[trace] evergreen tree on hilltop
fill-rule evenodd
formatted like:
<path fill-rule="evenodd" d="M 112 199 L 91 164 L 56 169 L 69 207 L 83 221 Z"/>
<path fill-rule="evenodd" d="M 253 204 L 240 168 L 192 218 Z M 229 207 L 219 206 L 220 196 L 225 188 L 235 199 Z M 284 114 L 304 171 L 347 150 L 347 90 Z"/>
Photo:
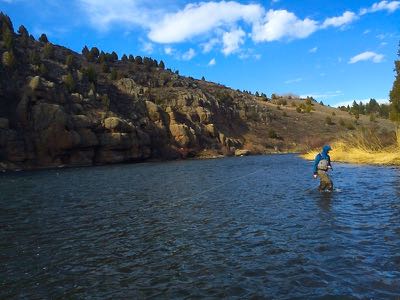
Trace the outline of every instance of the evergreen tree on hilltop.
<path fill-rule="evenodd" d="M 46 44 L 49 43 L 48 39 L 46 35 L 47 34 L 41 33 L 43 34 L 39 37 L 39 41 Z"/>
<path fill-rule="evenodd" d="M 90 52 L 87 46 L 85 45 L 82 50 L 81 52 L 83 56 L 87 57 L 87 56 L 89 53 Z"/>
<path fill-rule="evenodd" d="M 26 28 L 22 25 L 21 25 L 18 30 L 18 34 L 20 35 L 22 44 L 25 46 L 28 44 L 29 38 L 29 34 Z"/>
<path fill-rule="evenodd" d="M 396 75 L 395 80 L 393 84 L 392 90 L 390 92 L 390 120 L 394 121 L 400 124 L 400 59 L 399 60 L 395 60 L 395 69 Z M 398 53 L 399 59 L 400 57 L 400 44 L 399 42 L 399 48 Z"/>
<path fill-rule="evenodd" d="M 7 29 L 9 31 L 12 33 L 14 32 L 13 24 L 12 24 L 11 20 L 8 16 L 1 12 L 0 13 L 0 34 L 3 35 Z"/>

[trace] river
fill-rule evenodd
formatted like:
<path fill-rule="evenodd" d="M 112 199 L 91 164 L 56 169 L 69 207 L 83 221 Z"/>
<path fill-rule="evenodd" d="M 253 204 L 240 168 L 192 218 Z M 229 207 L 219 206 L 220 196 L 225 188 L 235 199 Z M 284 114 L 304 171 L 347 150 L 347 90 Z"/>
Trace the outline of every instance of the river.
<path fill-rule="evenodd" d="M 331 297 L 346 298 L 397 298 L 400 294 L 400 169 L 393 167 L 360 166 L 333 163 L 332 177 L 335 185 L 334 193 L 320 193 L 316 190 L 319 181 L 312 178 L 312 163 L 301 159 L 294 155 L 271 155 L 207 160 L 192 160 L 157 163 L 148 163 L 10 173 L 0 175 L 0 299 L 117 299 L 202 298 L 273 299 Z"/>

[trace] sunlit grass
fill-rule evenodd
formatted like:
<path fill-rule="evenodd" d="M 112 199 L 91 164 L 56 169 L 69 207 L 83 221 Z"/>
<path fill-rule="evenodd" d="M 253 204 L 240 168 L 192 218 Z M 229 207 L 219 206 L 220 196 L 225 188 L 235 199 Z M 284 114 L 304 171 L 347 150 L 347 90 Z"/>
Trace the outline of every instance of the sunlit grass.
<path fill-rule="evenodd" d="M 331 159 L 333 161 L 345 162 L 359 164 L 395 165 L 400 165 L 400 129 L 397 129 L 395 138 L 393 139 L 393 143 L 389 145 L 383 145 L 378 135 L 372 132 L 368 132 L 362 131 L 345 136 L 331 145 L 333 149 L 330 153 Z M 312 161 L 320 150 L 321 149 L 317 149 L 300 156 Z"/>

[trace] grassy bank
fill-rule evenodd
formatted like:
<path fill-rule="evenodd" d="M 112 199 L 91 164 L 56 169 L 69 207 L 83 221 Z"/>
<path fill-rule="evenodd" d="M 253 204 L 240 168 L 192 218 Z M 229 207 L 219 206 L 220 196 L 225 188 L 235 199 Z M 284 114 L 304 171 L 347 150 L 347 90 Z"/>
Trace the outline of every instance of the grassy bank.
<path fill-rule="evenodd" d="M 383 137 L 372 131 L 361 131 L 344 136 L 340 139 L 332 143 L 333 150 L 330 153 L 332 161 L 346 162 L 350 163 L 361 164 L 390 165 L 400 165 L 400 129 L 396 129 L 398 130 L 390 136 Z M 304 158 L 304 159 L 313 160 L 320 149 L 316 149 L 300 156 Z"/>

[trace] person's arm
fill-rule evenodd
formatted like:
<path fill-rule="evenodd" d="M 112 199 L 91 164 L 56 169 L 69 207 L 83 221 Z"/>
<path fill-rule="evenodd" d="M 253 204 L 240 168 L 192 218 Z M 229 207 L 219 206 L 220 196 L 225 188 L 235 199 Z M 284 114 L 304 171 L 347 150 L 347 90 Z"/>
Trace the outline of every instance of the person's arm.
<path fill-rule="evenodd" d="M 328 159 L 328 169 L 329 167 L 332 171 L 333 169 L 331 164 L 331 160 L 329 155 L 327 155 Z"/>

